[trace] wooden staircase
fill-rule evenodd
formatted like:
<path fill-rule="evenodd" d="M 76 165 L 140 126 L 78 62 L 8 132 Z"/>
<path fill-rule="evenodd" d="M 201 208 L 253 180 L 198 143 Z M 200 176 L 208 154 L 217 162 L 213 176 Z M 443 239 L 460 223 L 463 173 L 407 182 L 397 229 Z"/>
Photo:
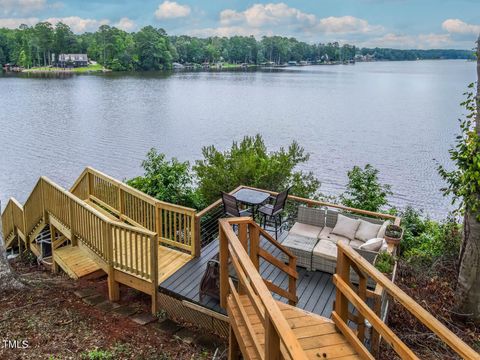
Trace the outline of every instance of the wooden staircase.
<path fill-rule="evenodd" d="M 328 319 L 281 302 L 276 302 L 279 308 L 308 359 L 361 359 L 354 347 L 350 345 L 344 335 L 337 330 L 332 320 Z M 265 328 L 263 323 L 256 312 L 253 303 L 247 295 L 241 295 L 237 296 L 242 306 L 237 306 L 236 299 L 231 294 L 228 299 L 227 309 L 230 320 L 230 324 L 238 342 L 238 346 L 240 351 L 246 359 L 262 359 L 261 354 L 265 353 Z M 248 329 L 249 325 L 253 329 L 254 335 L 252 336 Z M 248 323 L 243 320 L 244 316 L 248 317 Z M 286 349 L 281 349 L 282 354 L 286 352 Z M 230 349 L 231 352 L 236 352 L 236 349 Z"/>
<path fill-rule="evenodd" d="M 471 348 L 388 279 L 351 247 L 343 243 L 338 244 L 337 272 L 333 277 L 336 288 L 336 298 L 331 320 L 297 308 L 274 299 L 268 285 L 259 273 L 260 242 L 258 225 L 250 218 L 230 218 L 219 220 L 220 248 L 220 305 L 227 310 L 230 324 L 229 345 L 229 359 L 258 359 L 262 360 L 351 359 L 375 359 L 371 349 L 371 338 L 375 333 L 398 354 L 401 359 L 419 359 L 413 352 L 380 318 L 367 304 L 367 278 L 372 278 L 396 302 L 396 306 L 402 306 L 462 358 L 480 360 L 480 354 Z M 350 271 L 355 271 L 359 277 L 359 284 L 355 285 L 350 282 Z M 291 273 L 294 279 L 294 270 L 285 268 L 285 264 L 278 263 L 279 270 Z M 280 243 L 277 247 L 287 255 L 292 255 Z M 229 268 L 232 264 L 235 272 L 233 277 Z M 370 325 L 367 337 L 366 320 Z M 238 234 L 233 230 L 233 226 L 238 227 Z"/>

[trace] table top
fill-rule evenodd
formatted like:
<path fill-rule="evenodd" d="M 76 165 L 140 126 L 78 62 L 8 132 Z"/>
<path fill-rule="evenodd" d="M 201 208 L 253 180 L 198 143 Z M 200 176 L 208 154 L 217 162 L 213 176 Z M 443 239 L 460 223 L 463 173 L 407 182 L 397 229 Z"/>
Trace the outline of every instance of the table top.
<path fill-rule="evenodd" d="M 270 196 L 270 194 L 266 192 L 257 190 L 249 189 L 241 189 L 236 192 L 233 195 L 237 200 L 238 201 L 245 204 L 254 205 L 258 205 L 264 203 Z"/>

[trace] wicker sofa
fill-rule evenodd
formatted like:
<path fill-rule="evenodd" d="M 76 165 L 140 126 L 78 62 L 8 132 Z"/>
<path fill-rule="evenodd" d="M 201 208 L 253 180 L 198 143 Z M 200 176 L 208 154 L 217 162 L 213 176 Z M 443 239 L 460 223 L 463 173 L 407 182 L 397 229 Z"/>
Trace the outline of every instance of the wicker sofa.
<path fill-rule="evenodd" d="M 333 274 L 336 270 L 337 254 L 337 248 L 336 244 L 340 241 L 345 242 L 355 249 L 367 260 L 372 263 L 380 250 L 387 250 L 385 241 L 377 251 L 364 250 L 359 247 L 366 242 L 364 237 L 361 241 L 355 237 L 351 238 L 333 233 L 339 217 L 339 215 L 357 220 L 359 224 L 363 221 L 366 222 L 365 226 L 370 226 L 372 231 L 377 235 L 383 230 L 383 235 L 386 226 L 390 222 L 384 220 L 360 216 L 350 213 L 345 213 L 329 209 L 310 208 L 303 206 L 299 206 L 296 222 L 290 230 L 288 235 L 283 242 L 283 245 L 289 248 L 297 257 L 297 265 L 304 267 L 308 270 L 313 271 L 317 270 Z M 352 274 L 352 281 L 358 282 L 358 275 Z M 376 228 L 380 229 L 375 233 Z M 372 285 L 371 280 L 368 285 Z"/>

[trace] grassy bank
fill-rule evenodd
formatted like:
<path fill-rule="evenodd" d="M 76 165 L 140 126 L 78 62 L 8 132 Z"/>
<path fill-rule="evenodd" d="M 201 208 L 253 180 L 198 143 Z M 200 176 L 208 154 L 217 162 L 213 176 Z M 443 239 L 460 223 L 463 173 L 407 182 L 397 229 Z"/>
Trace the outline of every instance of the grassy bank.
<path fill-rule="evenodd" d="M 29 69 L 24 69 L 23 72 L 28 73 L 80 73 L 78 74 L 85 73 L 109 71 L 99 64 L 94 65 L 90 65 L 86 67 L 82 67 L 67 69 L 55 67 L 33 67 Z"/>

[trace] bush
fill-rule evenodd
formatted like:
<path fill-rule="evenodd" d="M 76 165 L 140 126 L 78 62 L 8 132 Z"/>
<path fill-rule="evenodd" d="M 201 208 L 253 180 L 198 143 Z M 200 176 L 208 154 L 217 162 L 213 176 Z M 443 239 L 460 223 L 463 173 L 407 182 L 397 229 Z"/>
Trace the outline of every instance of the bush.
<path fill-rule="evenodd" d="M 367 164 L 363 169 L 358 166 L 354 166 L 352 170 L 348 172 L 348 179 L 347 190 L 340 196 L 341 202 L 346 206 L 371 211 L 378 212 L 384 206 L 388 205 L 387 197 L 391 194 L 390 185 L 380 184 L 378 177 L 379 171 L 369 164 Z"/>
<path fill-rule="evenodd" d="M 408 207 L 399 214 L 402 218 L 402 226 L 404 229 L 404 234 L 403 239 L 400 244 L 401 253 L 403 258 L 410 262 L 429 266 L 436 260 L 442 258 L 454 258 L 458 256 L 460 245 L 462 240 L 461 231 L 461 225 L 457 223 L 456 219 L 451 216 L 440 222 L 435 221 L 423 216 L 423 212 L 413 209 L 412 207 Z"/>
<path fill-rule="evenodd" d="M 385 251 L 381 251 L 377 256 L 375 263 L 375 267 L 381 272 L 385 274 L 391 274 L 393 270 L 395 263 L 395 258 L 389 253 Z"/>
<path fill-rule="evenodd" d="M 257 135 L 254 137 L 246 137 L 239 143 L 234 141 L 229 151 L 220 152 L 212 145 L 202 149 L 204 159 L 195 162 L 194 170 L 197 175 L 200 194 L 210 203 L 218 199 L 222 191 L 228 192 L 241 185 L 251 186 L 274 191 L 281 191 L 292 185 L 291 193 L 303 197 L 314 198 L 318 197 L 319 181 L 311 172 L 307 173 L 296 170 L 297 165 L 307 162 L 310 154 L 305 153 L 295 140 L 287 149 L 281 148 L 277 151 L 269 153 L 261 136 Z"/>
<path fill-rule="evenodd" d="M 190 166 L 188 162 L 180 162 L 174 158 L 169 161 L 165 160 L 165 155 L 152 148 L 147 154 L 147 158 L 141 163 L 144 170 L 144 175 L 128 180 L 127 184 L 151 196 L 163 201 L 184 206 L 200 209 L 204 207 L 204 202 L 202 198 L 193 186 L 193 176 L 190 170 Z"/>

